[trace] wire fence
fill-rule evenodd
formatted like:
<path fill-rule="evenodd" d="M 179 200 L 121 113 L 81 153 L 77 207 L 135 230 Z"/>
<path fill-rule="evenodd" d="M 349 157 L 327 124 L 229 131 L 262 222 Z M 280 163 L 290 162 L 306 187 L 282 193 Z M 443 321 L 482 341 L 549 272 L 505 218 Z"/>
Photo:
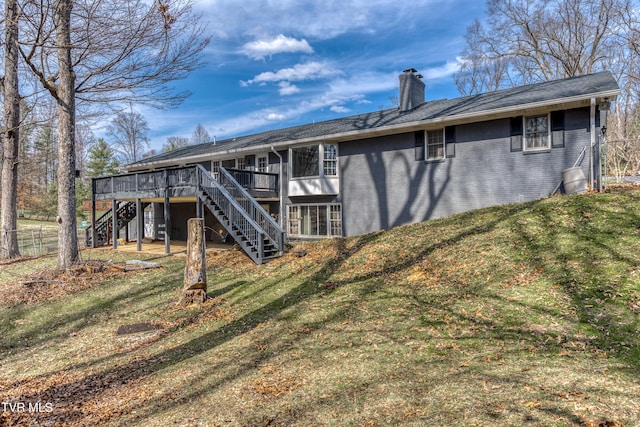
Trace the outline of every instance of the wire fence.
<path fill-rule="evenodd" d="M 38 257 L 47 255 L 57 253 L 58 249 L 58 231 L 54 229 L 43 229 L 43 227 L 38 227 L 34 228 L 26 228 L 18 230 L 4 231 L 0 231 L 0 238 L 3 244 L 0 247 L 0 258 L 6 257 L 6 248 L 11 233 L 16 234 L 20 256 L 34 257 Z M 78 234 L 79 244 L 84 243 L 84 233 Z"/>

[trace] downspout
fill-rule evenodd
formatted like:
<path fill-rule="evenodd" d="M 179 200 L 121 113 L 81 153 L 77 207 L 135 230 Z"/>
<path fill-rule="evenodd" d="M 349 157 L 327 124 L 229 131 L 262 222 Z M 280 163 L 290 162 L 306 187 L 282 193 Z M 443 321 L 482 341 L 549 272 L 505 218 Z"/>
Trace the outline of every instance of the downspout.
<path fill-rule="evenodd" d="M 284 229 L 284 218 L 283 211 L 284 213 L 283 192 L 283 159 L 281 155 L 277 152 L 273 146 L 269 147 L 273 153 L 279 158 L 279 217 L 279 223 L 282 229 Z"/>
<path fill-rule="evenodd" d="M 597 143 L 596 126 L 595 116 L 596 112 L 596 99 L 591 97 L 590 104 L 590 140 L 589 163 L 589 190 L 594 190 L 593 182 L 594 184 L 594 167 L 593 150 Z"/>
<path fill-rule="evenodd" d="M 607 150 L 606 129 L 607 131 L 606 123 L 608 116 L 608 111 L 603 111 L 604 119 L 604 125 L 602 117 L 601 118 L 601 153 L 603 169 L 602 180 L 602 191 L 607 191 L 607 185 L 606 180 L 608 171 L 607 166 L 608 159 L 607 158 Z"/>

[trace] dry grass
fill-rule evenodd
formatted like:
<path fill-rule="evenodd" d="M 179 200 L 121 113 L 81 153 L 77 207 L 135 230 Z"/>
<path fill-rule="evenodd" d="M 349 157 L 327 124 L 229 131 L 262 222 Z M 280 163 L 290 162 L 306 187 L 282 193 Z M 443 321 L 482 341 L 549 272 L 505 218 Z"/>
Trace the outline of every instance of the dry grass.
<path fill-rule="evenodd" d="M 640 426 L 640 348 L 637 337 L 640 312 L 640 193 L 634 192 L 554 198 L 539 202 L 484 210 L 370 235 L 304 244 L 309 255 L 299 258 L 290 253 L 264 266 L 256 266 L 240 253 L 231 250 L 209 258 L 209 301 L 202 307 L 178 308 L 184 259 L 175 257 L 162 258 L 163 269 L 103 278 L 66 294 L 63 299 L 49 298 L 3 307 L 0 317 L 3 369 L 0 375 L 0 402 L 51 402 L 51 413 L 3 412 L 0 424 L 98 425 L 271 426 L 416 425 Z M 118 326 L 145 321 L 162 326 L 160 330 L 117 337 Z"/>

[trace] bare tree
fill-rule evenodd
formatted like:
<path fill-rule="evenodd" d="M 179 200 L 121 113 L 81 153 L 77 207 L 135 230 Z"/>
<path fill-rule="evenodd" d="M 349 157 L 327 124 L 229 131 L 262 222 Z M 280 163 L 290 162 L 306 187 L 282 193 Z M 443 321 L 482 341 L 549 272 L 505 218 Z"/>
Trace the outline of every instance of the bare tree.
<path fill-rule="evenodd" d="M 177 91 L 169 85 L 173 81 L 187 77 L 189 73 L 202 65 L 200 54 L 210 41 L 201 22 L 200 16 L 193 13 L 191 0 L 157 0 L 149 2 L 138 0 L 78 0 L 73 2 L 74 9 L 71 32 L 72 52 L 72 66 L 76 75 L 75 89 L 79 107 L 84 108 L 105 106 L 104 102 L 128 102 L 149 104 L 163 108 L 178 105 L 190 93 Z M 31 1 L 24 4 L 28 32 L 21 53 L 26 62 L 45 86 L 55 75 L 55 69 L 51 69 L 51 23 L 43 17 L 50 13 L 47 0 Z"/>
<path fill-rule="evenodd" d="M 66 268 L 78 261 L 79 253 L 77 233 L 75 172 L 76 168 L 75 135 L 75 76 L 71 54 L 71 22 L 72 0 L 55 0 L 54 16 L 55 37 L 57 52 L 58 83 L 49 90 L 58 103 L 58 167 L 57 171 L 58 191 L 58 215 L 57 220 L 59 224 L 58 235 L 58 268 Z"/>
<path fill-rule="evenodd" d="M 639 106 L 636 104 L 633 109 L 627 111 L 621 106 L 614 111 L 610 113 L 607 125 L 606 151 L 606 155 L 608 174 L 614 176 L 619 183 L 624 176 L 633 175 L 640 172 L 640 113 Z"/>
<path fill-rule="evenodd" d="M 1 222 L 2 234 L 0 238 L 1 257 L 10 258 L 19 256 L 19 250 L 17 236 L 17 190 L 20 116 L 20 103 L 18 73 L 18 39 L 19 31 L 18 26 L 19 12 L 16 0 L 6 0 L 5 5 L 5 44 L 3 89 L 4 103 L 4 120 L 3 139 L 2 176 Z"/>
<path fill-rule="evenodd" d="M 203 125 L 199 123 L 196 127 L 196 128 L 192 134 L 191 141 L 192 144 L 201 144 L 206 143 L 210 141 L 210 136 L 208 132 L 204 127 Z"/>
<path fill-rule="evenodd" d="M 193 13 L 190 0 L 156 0 L 149 2 L 141 0 L 57 0 L 52 4 L 47 0 L 29 0 L 22 3 L 24 36 L 20 44 L 20 56 L 42 85 L 58 102 L 59 120 L 58 180 L 59 190 L 59 218 L 61 222 L 58 267 L 66 267 L 78 258 L 77 238 L 71 235 L 71 229 L 75 222 L 73 215 L 75 165 L 74 134 L 76 107 L 84 112 L 100 110 L 113 103 L 138 102 L 160 107 L 175 106 L 189 94 L 185 92 L 176 92 L 168 83 L 182 78 L 201 65 L 200 54 L 209 42 L 199 17 Z"/>
<path fill-rule="evenodd" d="M 89 126 L 85 123 L 81 123 L 76 125 L 75 145 L 77 169 L 79 170 L 81 179 L 85 177 L 86 165 L 88 153 L 90 149 L 97 141 L 93 132 Z"/>
<path fill-rule="evenodd" d="M 461 55 L 463 64 L 454 79 L 461 94 L 472 94 L 525 84 L 586 74 L 606 70 L 614 74 L 622 90 L 610 115 L 607 136 L 608 143 L 607 162 L 610 171 L 618 175 L 628 173 L 639 167 L 640 148 L 637 103 L 640 86 L 640 11 L 636 0 L 488 0 L 486 26 L 477 21 L 466 30 L 466 45 Z"/>
<path fill-rule="evenodd" d="M 620 30 L 625 26 L 622 17 L 625 9 L 629 7 L 630 0 L 488 0 L 487 29 L 478 20 L 466 30 L 466 48 L 462 53 L 463 65 L 454 78 L 462 94 L 470 94 L 518 85 L 586 74 L 607 69 L 617 72 L 623 72 L 618 56 L 620 55 Z"/>
<path fill-rule="evenodd" d="M 140 158 L 146 148 L 148 148 L 148 139 L 147 135 L 149 128 L 147 121 L 140 113 L 130 110 L 131 111 L 118 113 L 107 128 L 107 133 L 113 140 L 112 144 L 120 155 L 123 163 L 134 163 Z"/>
<path fill-rule="evenodd" d="M 162 152 L 167 152 L 175 150 L 179 148 L 185 147 L 189 145 L 189 139 L 185 137 L 177 136 L 168 137 L 166 142 L 162 148 Z"/>

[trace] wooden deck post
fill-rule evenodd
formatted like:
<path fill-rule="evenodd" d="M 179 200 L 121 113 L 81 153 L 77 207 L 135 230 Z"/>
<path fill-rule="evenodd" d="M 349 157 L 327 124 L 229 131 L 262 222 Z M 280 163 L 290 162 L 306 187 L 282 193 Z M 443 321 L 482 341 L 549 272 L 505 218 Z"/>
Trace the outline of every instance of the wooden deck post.
<path fill-rule="evenodd" d="M 206 256 L 204 234 L 204 219 L 200 218 L 190 218 L 187 223 L 188 232 L 187 243 L 187 257 L 184 275 L 183 290 L 181 302 L 183 304 L 203 303 L 207 297 L 206 292 L 207 288 L 206 283 Z"/>
<path fill-rule="evenodd" d="M 142 251 L 142 240 L 144 237 L 144 212 L 142 208 L 142 203 L 140 198 L 136 198 L 136 207 L 137 229 L 137 240 L 136 238 L 137 245 L 137 251 Z"/>
<path fill-rule="evenodd" d="M 114 198 L 112 201 L 112 218 L 111 216 L 112 224 L 111 233 L 113 249 L 117 249 L 117 243 L 118 233 L 119 235 L 117 228 L 117 216 L 118 204 L 117 202 Z"/>
<path fill-rule="evenodd" d="M 97 246 L 96 239 L 97 241 L 96 223 L 95 225 L 96 219 L 96 211 L 95 188 L 95 181 L 96 180 L 92 179 L 92 189 L 91 212 L 91 247 L 94 248 Z"/>
<path fill-rule="evenodd" d="M 199 196 L 196 196 L 196 218 L 203 218 L 203 205 L 201 200 Z"/>
<path fill-rule="evenodd" d="M 165 241 L 165 252 L 167 255 L 170 254 L 170 228 L 171 224 L 170 217 L 170 204 L 168 190 L 169 189 L 165 190 L 164 211 L 164 215 L 165 233 L 164 237 Z"/>

